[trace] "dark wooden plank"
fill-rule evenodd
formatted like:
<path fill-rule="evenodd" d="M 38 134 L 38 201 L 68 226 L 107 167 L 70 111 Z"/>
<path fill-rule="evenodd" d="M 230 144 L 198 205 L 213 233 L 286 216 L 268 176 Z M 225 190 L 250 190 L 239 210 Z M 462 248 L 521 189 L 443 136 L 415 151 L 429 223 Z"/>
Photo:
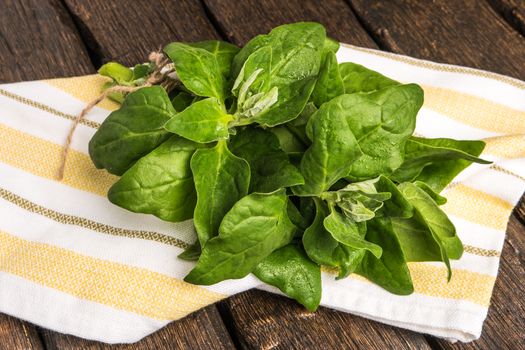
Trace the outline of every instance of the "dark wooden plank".
<path fill-rule="evenodd" d="M 501 14 L 511 25 L 523 35 L 525 36 L 525 2 L 522 0 L 488 0 L 495 10 Z"/>
<path fill-rule="evenodd" d="M 502 253 L 504 257 L 501 261 L 501 265 L 492 298 L 488 316 L 484 326 L 482 337 L 478 340 L 474 342 L 466 344 L 457 343 L 453 344 L 442 341 L 436 341 L 445 349 L 463 349 L 467 350 L 484 349 L 506 349 L 521 350 L 525 349 L 525 319 L 523 316 L 525 313 L 525 289 L 522 282 L 525 281 L 525 269 L 523 265 L 519 260 L 517 255 L 520 248 L 523 254 L 523 247 L 517 248 L 512 241 L 507 240 Z M 525 230 L 525 226 L 521 225 L 514 216 L 509 222 L 508 235 L 510 236 L 512 231 L 523 236 Z"/>
<path fill-rule="evenodd" d="M 362 22 L 382 48 L 416 57 L 454 64 L 464 65 L 488 70 L 525 79 L 525 41 L 521 35 L 511 27 L 484 1 L 458 0 L 454 1 L 440 0 L 430 2 L 414 0 L 374 1 L 360 0 L 348 0 Z"/>
<path fill-rule="evenodd" d="M 261 291 L 252 290 L 232 297 L 221 304 L 222 310 L 230 315 L 237 337 L 242 347 L 248 349 L 382 349 L 431 349 L 423 336 L 416 333 L 385 325 L 356 316 L 320 307 L 315 313 L 310 313 L 293 301 L 286 298 Z"/>
<path fill-rule="evenodd" d="M 362 28 L 351 10 L 343 0 L 308 1 L 300 0 L 292 0 L 286 1 L 272 0 L 258 1 L 254 0 L 233 2 L 226 0 L 203 0 L 206 6 L 223 33 L 230 41 L 243 46 L 249 39 L 258 34 L 269 32 L 274 27 L 281 24 L 302 21 L 315 21 L 323 24 L 327 29 L 329 35 L 334 38 L 347 43 L 368 47 L 376 47 L 375 43 Z"/>
<path fill-rule="evenodd" d="M 232 349 L 234 347 L 229 335 L 223 325 L 221 319 L 215 306 L 210 306 L 188 316 L 181 320 L 173 322 L 157 332 L 133 344 L 110 345 L 78 338 L 70 335 L 59 334 L 45 330 L 42 332 L 44 341 L 47 349 L 52 350 L 66 349 L 91 350 L 121 350 L 178 349 Z"/>
<path fill-rule="evenodd" d="M 4 314 L 0 314 L 0 348 L 5 349 L 23 349 L 38 350 L 43 349 L 43 345 L 38 335 L 36 328 L 30 324 Z"/>
<path fill-rule="evenodd" d="M 11 82 L 23 80 L 49 78 L 55 76 L 67 76 L 92 73 L 93 68 L 86 50 L 66 10 L 61 4 L 59 0 L 3 0 L 0 13 L 0 67 L 0 82 Z"/>
<path fill-rule="evenodd" d="M 186 0 L 174 1 L 165 0 L 161 1 L 139 0 L 134 1 L 118 0 L 114 1 L 98 0 L 94 1 L 72 0 L 64 0 L 74 17 L 82 34 L 95 57 L 100 61 L 96 64 L 110 60 L 115 60 L 127 65 L 133 65 L 146 60 L 149 52 L 159 49 L 168 43 L 175 40 L 193 41 L 220 38 L 218 34 L 204 13 L 204 9 L 199 1 Z"/>

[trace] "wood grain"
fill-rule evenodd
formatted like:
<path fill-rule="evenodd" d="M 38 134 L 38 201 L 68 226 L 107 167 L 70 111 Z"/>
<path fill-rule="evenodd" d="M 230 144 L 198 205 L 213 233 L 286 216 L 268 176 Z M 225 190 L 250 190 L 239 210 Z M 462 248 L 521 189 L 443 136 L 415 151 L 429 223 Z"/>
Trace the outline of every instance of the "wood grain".
<path fill-rule="evenodd" d="M 415 0 L 372 1 L 365 0 L 348 0 L 363 24 L 383 49 L 405 54 L 412 56 L 446 63 L 464 65 L 492 71 L 525 79 L 525 39 L 515 30 L 484 1 L 462 0 L 435 0 L 431 2 Z"/>
<path fill-rule="evenodd" d="M 525 36 L 525 1 L 521 0 L 488 0 L 495 10 L 501 14 L 518 32 Z"/>
<path fill-rule="evenodd" d="M 223 324 L 215 306 L 210 306 L 188 316 L 181 320 L 173 322 L 162 329 L 134 344 L 109 345 L 94 341 L 90 341 L 68 335 L 55 333 L 47 330 L 43 331 L 43 338 L 47 349 L 52 350 L 68 349 L 75 350 L 137 350 L 160 349 L 172 350 L 187 349 L 233 349 L 233 344 Z"/>
<path fill-rule="evenodd" d="M 2 0 L 0 12 L 0 83 L 20 81 L 24 80 L 49 78 L 57 76 L 68 76 L 91 73 L 94 71 L 85 47 L 74 26 L 73 22 L 59 0 Z"/>
<path fill-rule="evenodd" d="M 324 25 L 327 29 L 328 35 L 341 41 L 361 46 L 376 48 L 375 43 L 363 29 L 357 20 L 352 11 L 343 0 L 326 0 L 322 1 L 302 0 L 290 0 L 286 1 L 272 0 L 259 1 L 255 0 L 232 1 L 224 0 L 204 0 L 205 4 L 216 23 L 228 40 L 242 46 L 254 36 L 262 33 L 266 33 L 276 26 L 286 23 L 302 21 L 315 21 Z"/>
<path fill-rule="evenodd" d="M 382 324 L 356 316 L 324 308 L 318 309 L 315 313 L 311 313 L 295 302 L 289 299 L 261 291 L 253 290 L 232 297 L 221 303 L 222 311 L 229 313 L 235 329 L 235 334 L 239 340 L 241 347 L 247 349 L 397 349 L 414 348 L 421 349 L 431 349 L 422 335 Z"/>
<path fill-rule="evenodd" d="M 110 60 L 114 60 L 126 65 L 132 65 L 146 61 L 149 53 L 162 47 L 172 41 L 194 41 L 220 38 L 204 13 L 204 9 L 199 1 L 185 0 L 170 1 L 166 0 L 159 1 L 139 0 L 130 1 L 124 0 L 93 0 L 89 1 L 77 0 L 64 0 L 73 15 L 82 35 L 90 49 L 93 56 L 97 58 L 96 66 Z"/>
<path fill-rule="evenodd" d="M 28 323 L 4 314 L 0 314 L 0 349 L 20 349 L 37 350 L 44 349 L 37 332 L 36 328 Z"/>

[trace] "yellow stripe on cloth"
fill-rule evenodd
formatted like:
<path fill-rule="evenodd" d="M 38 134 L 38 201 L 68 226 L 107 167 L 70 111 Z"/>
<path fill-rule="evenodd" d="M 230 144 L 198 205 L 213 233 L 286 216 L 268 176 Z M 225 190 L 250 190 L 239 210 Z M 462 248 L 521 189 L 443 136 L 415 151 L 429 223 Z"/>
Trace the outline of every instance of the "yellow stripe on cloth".
<path fill-rule="evenodd" d="M 448 190 L 444 194 L 447 199 L 447 203 L 441 207 L 447 214 L 451 214 L 477 224 L 493 228 L 501 231 L 505 231 L 508 223 L 509 216 L 513 209 L 512 204 L 499 198 L 461 184 L 452 187 Z"/>
<path fill-rule="evenodd" d="M 97 74 L 70 78 L 63 78 L 44 80 L 44 82 L 69 94 L 83 102 L 88 103 L 99 97 L 102 92 L 102 88 L 105 83 L 109 81 L 109 79 Z M 120 105 L 108 99 L 105 99 L 96 106 L 112 111 L 118 108 Z"/>
<path fill-rule="evenodd" d="M 60 162 L 62 150 L 62 146 L 19 131 L 0 124 L 0 161 L 17 168 L 48 179 L 55 180 Z M 105 196 L 110 186 L 119 179 L 116 176 L 109 174 L 104 170 L 96 169 L 87 155 L 74 150 L 70 150 L 67 161 L 64 176 L 63 183 L 71 187 Z"/>
<path fill-rule="evenodd" d="M 512 135 L 497 137 L 487 138 L 483 140 L 486 144 L 483 154 L 487 154 L 503 158 L 511 159 L 520 158 L 525 158 L 525 134 L 521 135 Z"/>
<path fill-rule="evenodd" d="M 525 134 L 525 111 L 520 111 L 488 100 L 483 98 L 449 89 L 426 86 L 423 86 L 424 92 L 424 107 L 433 110 L 453 119 L 477 128 L 500 133 L 513 134 Z"/>
<path fill-rule="evenodd" d="M 451 281 L 447 282 L 446 274 L 447 273 L 445 268 L 422 263 L 408 263 L 412 278 L 415 292 L 421 294 L 438 297 L 464 300 L 488 307 L 490 303 L 490 298 L 495 281 L 495 277 L 488 275 L 461 269 L 453 269 Z"/>
<path fill-rule="evenodd" d="M 5 272 L 19 276 L 35 283 L 67 293 L 79 298 L 99 303 L 114 308 L 131 312 L 156 319 L 165 320 L 179 319 L 192 312 L 226 297 L 226 296 L 153 271 L 108 261 L 79 254 L 69 250 L 46 244 L 29 241 L 8 234 L 0 231 L 0 269 Z"/>

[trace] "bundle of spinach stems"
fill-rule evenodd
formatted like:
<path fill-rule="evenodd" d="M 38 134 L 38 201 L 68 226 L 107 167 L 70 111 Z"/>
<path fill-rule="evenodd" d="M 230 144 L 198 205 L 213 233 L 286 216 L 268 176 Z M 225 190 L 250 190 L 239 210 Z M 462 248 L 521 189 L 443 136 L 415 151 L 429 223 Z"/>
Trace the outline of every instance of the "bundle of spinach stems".
<path fill-rule="evenodd" d="M 443 261 L 451 277 L 450 259 L 459 259 L 464 250 L 452 223 L 440 207 L 447 200 L 439 194 L 459 173 L 473 162 L 487 163 L 477 157 L 485 147 L 483 141 L 462 141 L 445 138 L 430 139 L 413 136 L 416 116 L 423 103 L 423 91 L 417 84 L 402 84 L 355 63 L 338 63 L 335 56 L 340 44 L 326 36 L 324 27 L 317 23 L 294 23 L 274 28 L 269 34 L 256 36 L 242 48 L 220 41 L 188 43 L 174 42 L 163 49 L 175 67 L 170 90 L 163 86 L 146 86 L 125 95 L 112 94 L 123 104 L 104 121 L 89 143 L 89 153 L 95 165 L 121 177 L 109 190 L 108 197 L 112 203 L 134 212 L 152 214 L 166 221 L 177 222 L 193 218 L 198 240 L 180 254 L 179 258 L 197 262 L 184 281 L 201 285 L 211 285 L 227 279 L 240 279 L 251 273 L 264 282 L 274 286 L 309 309 L 315 311 L 321 300 L 321 269 L 337 274 L 337 280 L 355 272 L 394 294 L 407 295 L 414 290 L 407 261 Z M 98 72 L 113 79 L 108 85 L 140 86 L 155 67 L 150 63 L 128 68 L 113 62 L 103 66 Z"/>

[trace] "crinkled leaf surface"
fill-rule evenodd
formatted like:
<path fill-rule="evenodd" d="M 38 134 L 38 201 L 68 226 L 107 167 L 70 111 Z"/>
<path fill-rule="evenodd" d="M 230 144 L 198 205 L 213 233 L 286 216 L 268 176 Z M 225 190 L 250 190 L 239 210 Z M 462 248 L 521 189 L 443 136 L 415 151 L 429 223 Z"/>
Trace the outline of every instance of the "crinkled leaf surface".
<path fill-rule="evenodd" d="M 129 94 L 120 108 L 109 115 L 89 142 L 89 155 L 97 168 L 104 168 L 109 172 L 116 175 L 121 175 L 142 157 L 150 152 L 172 135 L 162 127 L 166 122 L 175 115 L 175 111 L 168 96 L 163 88 L 159 86 L 142 88 Z"/>
<path fill-rule="evenodd" d="M 265 130 L 253 128 L 248 128 L 241 131 L 231 140 L 230 147 L 231 151 L 236 155 L 244 159 L 249 163 L 251 172 L 250 188 L 250 192 L 258 192 L 265 193 L 272 192 L 280 188 L 283 188 L 304 183 L 304 179 L 298 169 L 290 163 L 287 155 L 281 150 L 278 138 L 272 133 Z"/>
<path fill-rule="evenodd" d="M 194 223 L 200 244 L 204 247 L 207 241 L 218 234 L 220 224 L 224 216 L 232 207 L 236 202 L 247 194 L 250 180 L 250 171 L 248 163 L 244 160 L 232 154 L 229 150 L 226 143 L 222 141 L 217 143 L 215 147 L 207 149 L 201 149 L 194 154 L 191 160 L 191 169 L 193 173 L 198 198 L 194 214 Z"/>
<path fill-rule="evenodd" d="M 252 77 L 254 72 L 260 69 L 264 70 L 250 87 L 248 94 L 252 96 L 257 94 L 266 93 L 275 88 L 277 92 L 277 101 L 268 109 L 254 117 L 254 121 L 267 126 L 273 126 L 284 123 L 295 118 L 302 110 L 307 102 L 314 87 L 321 63 L 321 55 L 326 37 L 324 27 L 316 23 L 303 22 L 284 25 L 275 28 L 265 36 L 257 36 L 242 49 L 234 60 L 233 73 L 241 74 L 239 84 Z M 267 63 L 262 66 L 247 63 L 250 61 L 267 62 L 268 55 L 272 56 L 268 72 Z M 233 79 L 238 80 L 239 78 L 236 74 Z M 241 70 L 238 68 L 242 60 Z M 257 58 L 260 54 L 261 58 Z"/>
<path fill-rule="evenodd" d="M 190 160 L 195 150 L 203 146 L 177 136 L 173 136 L 157 148 L 136 162 L 109 190 L 108 197 L 111 202 L 119 206 L 134 212 L 152 214 L 166 221 L 181 221 L 189 219 L 193 216 L 193 211 L 196 201 L 196 194 L 190 164 Z"/>
<path fill-rule="evenodd" d="M 295 244 L 290 244 L 275 251 L 257 265 L 254 271 L 255 276 L 265 283 L 272 285 L 280 289 L 284 293 L 297 301 L 306 307 L 309 311 L 314 311 L 318 308 L 321 298 L 321 291 L 322 291 L 320 266 L 311 261 L 301 247 Z"/>
<path fill-rule="evenodd" d="M 199 48 L 207 50 L 215 56 L 221 72 L 224 77 L 228 78 L 232 64 L 232 61 L 236 54 L 239 52 L 240 48 L 230 43 L 222 41 L 211 40 L 189 43 L 188 45 Z"/>
<path fill-rule="evenodd" d="M 311 99 L 317 107 L 321 106 L 324 103 L 329 101 L 333 98 L 345 93 L 345 88 L 343 84 L 343 81 L 339 72 L 339 66 L 334 52 L 329 51 L 326 55 L 325 53 L 315 87 L 312 93 Z"/>
<path fill-rule="evenodd" d="M 316 112 L 311 116 L 307 126 L 307 133 L 312 143 L 305 153 L 301 161 L 300 170 L 305 180 L 305 185 L 293 187 L 294 193 L 301 196 L 308 195 L 318 195 L 327 190 L 341 178 L 347 175 L 352 165 L 360 155 L 360 150 L 355 137 L 345 117 L 345 108 L 349 107 L 345 103 L 343 99 L 337 98 L 325 104 Z"/>
<path fill-rule="evenodd" d="M 418 85 L 409 84 L 388 87 L 373 93 L 359 93 L 341 96 L 335 99 L 342 107 L 349 127 L 358 141 L 359 147 L 364 154 L 353 163 L 349 172 L 350 177 L 356 179 L 364 179 L 373 178 L 383 174 L 390 174 L 403 163 L 405 143 L 414 131 L 417 114 L 423 103 L 423 91 Z"/>
<path fill-rule="evenodd" d="M 219 229 L 219 235 L 209 240 L 204 248 L 195 268 L 185 277 L 185 281 L 196 284 L 210 285 L 226 279 L 235 279 L 244 277 L 252 271 L 257 265 L 274 251 L 288 244 L 292 240 L 295 229 L 287 214 L 287 204 L 288 200 L 284 189 L 270 194 L 253 193 L 239 200 L 224 217 Z"/>
<path fill-rule="evenodd" d="M 208 97 L 214 97 L 222 101 L 227 97 L 226 91 L 227 87 L 225 79 L 222 74 L 221 67 L 218 62 L 217 57 L 206 49 L 179 42 L 175 42 L 167 45 L 163 50 L 174 63 L 177 75 L 186 88 L 193 93 L 199 96 Z"/>

